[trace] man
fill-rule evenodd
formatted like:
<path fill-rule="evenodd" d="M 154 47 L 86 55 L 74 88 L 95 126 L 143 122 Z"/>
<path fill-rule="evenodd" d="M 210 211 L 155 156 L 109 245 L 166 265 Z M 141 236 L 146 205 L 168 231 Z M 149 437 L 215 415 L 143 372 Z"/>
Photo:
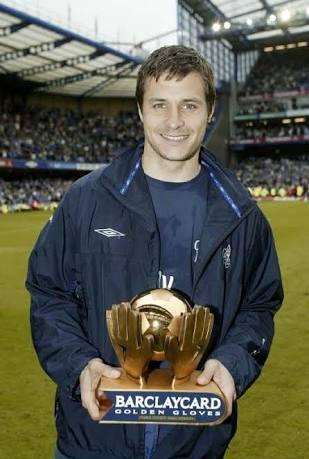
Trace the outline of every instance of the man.
<path fill-rule="evenodd" d="M 282 301 L 282 288 L 277 258 L 269 225 L 254 202 L 232 173 L 223 168 L 202 145 L 205 130 L 214 110 L 215 92 L 213 73 L 208 63 L 193 49 L 180 46 L 161 47 L 150 55 L 139 71 L 136 91 L 139 114 L 144 126 L 145 142 L 134 150 L 125 153 L 105 169 L 94 172 L 77 181 L 67 193 L 50 223 L 44 228 L 30 258 L 27 286 L 32 296 L 31 318 L 34 343 L 42 366 L 58 385 L 56 399 L 56 422 L 58 434 L 58 457 L 82 459 L 149 459 L 189 458 L 194 459 L 217 459 L 222 457 L 236 429 L 236 398 L 242 395 L 258 376 L 269 352 L 273 334 L 273 316 Z M 113 305 L 129 300 L 142 291 L 159 286 L 179 289 L 197 304 L 208 305 L 215 316 L 215 325 L 209 354 L 204 359 L 198 383 L 202 385 L 214 380 L 227 399 L 229 417 L 222 425 L 212 427 L 117 425 L 96 423 L 102 415 L 95 397 L 95 390 L 102 374 L 113 379 L 119 377 L 116 358 L 109 339 L 104 312 Z"/>

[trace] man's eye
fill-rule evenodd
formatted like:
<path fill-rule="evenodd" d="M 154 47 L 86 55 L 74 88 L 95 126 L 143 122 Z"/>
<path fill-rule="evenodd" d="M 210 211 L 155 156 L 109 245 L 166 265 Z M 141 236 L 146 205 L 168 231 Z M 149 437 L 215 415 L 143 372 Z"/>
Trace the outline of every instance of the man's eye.
<path fill-rule="evenodd" d="M 166 104 L 164 103 L 155 103 L 154 105 L 153 103 L 153 108 L 157 110 L 164 109 L 166 108 Z"/>
<path fill-rule="evenodd" d="M 195 104 L 189 103 L 187 103 L 183 105 L 183 109 L 189 111 L 195 110 L 197 108 Z"/>

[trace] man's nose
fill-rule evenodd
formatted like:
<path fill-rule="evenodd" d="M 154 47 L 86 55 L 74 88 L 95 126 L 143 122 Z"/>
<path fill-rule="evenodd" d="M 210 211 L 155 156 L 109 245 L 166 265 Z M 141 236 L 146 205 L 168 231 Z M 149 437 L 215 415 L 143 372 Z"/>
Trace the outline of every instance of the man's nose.
<path fill-rule="evenodd" d="M 172 129 L 176 129 L 180 128 L 184 126 L 184 122 L 183 115 L 181 112 L 180 108 L 176 106 L 172 107 L 169 108 L 167 120 L 168 127 Z"/>

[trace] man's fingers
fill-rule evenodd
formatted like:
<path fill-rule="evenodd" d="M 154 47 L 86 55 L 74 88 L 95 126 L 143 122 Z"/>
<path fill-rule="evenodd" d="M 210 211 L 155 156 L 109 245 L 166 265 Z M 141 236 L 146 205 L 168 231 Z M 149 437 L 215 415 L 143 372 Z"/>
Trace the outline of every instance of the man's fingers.
<path fill-rule="evenodd" d="M 100 376 L 104 376 L 112 379 L 116 379 L 120 377 L 121 375 L 121 370 L 110 366 L 103 363 L 102 365 L 102 369 L 100 373 Z"/>
<path fill-rule="evenodd" d="M 106 394 L 101 390 L 98 387 L 95 393 L 96 397 L 96 403 L 99 409 L 100 418 L 102 418 L 106 412 L 110 409 L 113 404 L 112 400 L 106 396 Z"/>
<path fill-rule="evenodd" d="M 209 384 L 210 382 L 213 378 L 215 371 L 215 365 L 213 360 L 208 360 L 205 365 L 204 369 L 200 375 L 198 376 L 197 381 L 198 384 L 203 385 Z"/>
<path fill-rule="evenodd" d="M 95 391 L 88 391 L 86 394 L 85 398 L 83 401 L 83 405 L 85 409 L 87 409 L 88 412 L 92 420 L 100 420 L 102 416 L 100 412 L 99 405 L 96 398 Z"/>
<path fill-rule="evenodd" d="M 100 401 L 97 400 L 97 388 L 99 384 L 101 376 L 104 376 L 113 379 L 120 377 L 122 371 L 105 364 L 99 359 L 92 359 L 84 369 L 81 374 L 80 379 L 80 385 L 82 405 L 88 412 L 91 418 L 96 421 L 101 419 L 104 414 L 100 406 Z"/>
<path fill-rule="evenodd" d="M 89 392 L 88 396 L 83 404 L 83 406 L 88 412 L 92 420 L 97 421 L 101 420 L 104 415 L 112 405 L 112 402 L 109 398 L 105 397 L 104 392 L 102 392 L 98 397 L 98 393 L 93 392 L 90 394 Z"/>
<path fill-rule="evenodd" d="M 233 402 L 236 398 L 236 393 L 235 384 L 232 376 L 224 365 L 219 361 L 215 359 L 211 359 L 206 362 L 205 367 L 203 371 L 197 379 L 198 384 L 204 385 L 209 383 L 212 379 L 215 382 L 223 394 L 226 400 L 226 409 L 227 417 L 231 415 Z"/>

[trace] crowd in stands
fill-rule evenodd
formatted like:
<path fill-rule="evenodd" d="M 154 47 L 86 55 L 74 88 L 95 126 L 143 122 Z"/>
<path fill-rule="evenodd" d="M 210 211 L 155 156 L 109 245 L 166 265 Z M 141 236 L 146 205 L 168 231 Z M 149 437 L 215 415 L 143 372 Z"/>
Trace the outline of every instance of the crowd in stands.
<path fill-rule="evenodd" d="M 295 91 L 300 92 L 309 90 L 309 58 L 308 48 L 279 53 L 264 53 L 259 59 L 252 71 L 241 94 L 247 96 L 258 94 L 270 94 L 274 92 L 289 91 Z"/>
<path fill-rule="evenodd" d="M 271 113 L 287 111 L 288 107 L 286 103 L 282 103 L 274 100 L 272 101 L 261 101 L 243 105 L 240 106 L 237 115 L 246 115 L 264 113 L 268 113 L 273 112 Z"/>
<path fill-rule="evenodd" d="M 0 158 L 36 159 L 64 161 L 93 162 L 107 162 L 117 152 L 135 145 L 143 136 L 142 126 L 136 113 L 121 113 L 116 116 L 105 116 L 101 114 L 92 112 L 84 113 L 70 110 L 42 109 L 32 108 L 20 112 L 0 111 Z"/>
<path fill-rule="evenodd" d="M 303 136 L 309 136 L 309 125 L 302 123 L 291 123 L 289 124 L 284 124 L 277 126 L 271 126 L 267 125 L 263 126 L 236 126 L 235 135 L 233 136 L 235 140 L 252 139 L 257 139 L 262 140 L 267 137 L 291 137 L 296 136 L 300 138 Z"/>
<path fill-rule="evenodd" d="M 295 159 L 283 157 L 276 159 L 268 157 L 248 157 L 239 163 L 235 169 L 236 174 L 239 180 L 250 190 L 254 197 L 301 197 L 308 197 L 309 173 L 309 154 L 304 154 L 296 157 Z"/>
<path fill-rule="evenodd" d="M 308 197 L 309 171 L 309 155 L 304 154 L 293 159 L 283 157 L 276 159 L 265 157 L 248 157 L 239 163 L 235 169 L 236 174 L 239 179 L 251 192 L 254 197 L 258 198 L 263 197 L 263 198 L 280 196 L 282 198 L 286 196 L 304 198 Z M 65 180 L 58 178 L 25 178 L 6 181 L 0 178 L 0 213 L 3 212 L 19 211 L 33 209 L 51 209 L 57 206 L 64 193 L 73 180 Z"/>
<path fill-rule="evenodd" d="M 64 193 L 72 182 L 72 180 L 66 180 L 59 178 L 35 178 L 28 178 L 9 180 L 0 179 L 0 212 L 17 211 L 33 209 L 50 209 L 55 204 L 59 203 Z"/>

